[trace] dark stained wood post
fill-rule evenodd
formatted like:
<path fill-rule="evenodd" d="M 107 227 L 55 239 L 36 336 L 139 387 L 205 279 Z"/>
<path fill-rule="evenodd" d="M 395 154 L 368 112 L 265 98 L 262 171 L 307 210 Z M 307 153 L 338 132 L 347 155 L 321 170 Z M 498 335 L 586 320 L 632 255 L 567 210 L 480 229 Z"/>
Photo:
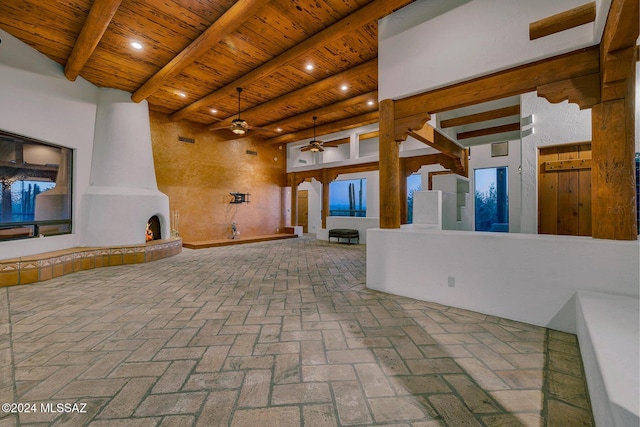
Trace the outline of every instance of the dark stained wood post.
<path fill-rule="evenodd" d="M 635 70 L 638 52 L 636 43 L 640 30 L 640 24 L 638 19 L 639 5 L 637 0 L 612 0 L 600 46 L 600 76 L 601 102 L 592 107 L 592 234 L 594 238 L 622 240 L 637 240 L 635 176 L 635 161 L 634 157 L 635 145 Z"/>
<path fill-rule="evenodd" d="M 322 170 L 322 207 L 321 212 L 322 228 L 326 230 L 326 219 L 329 214 L 330 192 L 330 184 L 331 180 L 330 180 L 328 171 L 326 168 Z"/>
<path fill-rule="evenodd" d="M 592 164 L 592 237 L 597 238 L 623 240 L 637 240 L 636 206 L 635 193 L 634 129 L 633 118 L 633 96 L 629 96 L 624 99 L 612 100 L 595 105 L 592 109 L 592 155 L 594 160 Z M 633 85 L 633 79 L 629 79 L 629 84 Z"/>
<path fill-rule="evenodd" d="M 400 228 L 400 175 L 399 152 L 399 145 L 395 138 L 395 124 L 394 101 L 390 99 L 386 99 L 380 102 L 380 125 L 379 148 L 380 188 L 380 227 L 387 229 Z"/>

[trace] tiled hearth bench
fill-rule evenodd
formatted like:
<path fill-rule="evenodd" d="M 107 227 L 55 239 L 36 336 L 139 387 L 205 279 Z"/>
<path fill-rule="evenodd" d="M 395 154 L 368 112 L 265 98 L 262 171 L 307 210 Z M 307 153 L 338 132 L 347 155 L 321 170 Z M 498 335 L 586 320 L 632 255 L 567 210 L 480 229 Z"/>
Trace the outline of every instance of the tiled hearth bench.
<path fill-rule="evenodd" d="M 136 245 L 127 245 L 112 247 L 79 247 L 10 259 L 0 260 L 0 286 L 7 286 L 27 284 L 44 281 L 67 274 L 79 271 L 118 265 L 143 263 L 157 260 L 175 255 L 182 251 L 182 241 L 179 237 L 170 239 L 158 240 Z"/>

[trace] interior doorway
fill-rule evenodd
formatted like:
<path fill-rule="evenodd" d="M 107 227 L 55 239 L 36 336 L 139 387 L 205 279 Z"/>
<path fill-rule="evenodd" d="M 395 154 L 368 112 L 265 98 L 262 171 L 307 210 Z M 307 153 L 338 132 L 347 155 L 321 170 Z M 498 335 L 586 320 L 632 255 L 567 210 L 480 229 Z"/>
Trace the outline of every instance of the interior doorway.
<path fill-rule="evenodd" d="M 508 166 L 475 169 L 474 173 L 475 199 L 475 231 L 505 232 L 509 232 L 509 216 L 508 187 Z"/>
<path fill-rule="evenodd" d="M 540 148 L 539 153 L 538 230 L 539 234 L 573 235 L 588 236 L 592 235 L 591 194 L 591 142 L 584 142 L 575 144 Z"/>
<path fill-rule="evenodd" d="M 308 233 L 308 190 L 298 190 L 298 200 L 297 213 L 298 217 L 297 220 L 298 226 L 303 226 L 303 233 Z"/>

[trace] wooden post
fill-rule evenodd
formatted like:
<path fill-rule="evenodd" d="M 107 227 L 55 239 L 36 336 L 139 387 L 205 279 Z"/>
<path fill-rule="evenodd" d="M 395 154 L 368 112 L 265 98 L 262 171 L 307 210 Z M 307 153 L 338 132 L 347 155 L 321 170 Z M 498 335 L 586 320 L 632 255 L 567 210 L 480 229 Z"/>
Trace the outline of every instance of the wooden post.
<path fill-rule="evenodd" d="M 322 207 L 321 212 L 322 228 L 325 229 L 327 228 L 326 223 L 326 217 L 329 216 L 330 210 L 329 212 L 330 194 L 330 181 L 328 171 L 326 168 L 322 170 Z"/>
<path fill-rule="evenodd" d="M 394 101 L 390 99 L 381 100 L 379 108 L 380 114 L 379 157 L 380 178 L 380 227 L 388 229 L 400 228 L 400 181 L 399 146 L 395 139 L 395 124 Z"/>
<path fill-rule="evenodd" d="M 635 161 L 634 157 L 635 145 L 635 70 L 637 58 L 636 41 L 638 37 L 640 24 L 638 20 L 639 6 L 637 0 L 612 0 L 600 45 L 601 77 L 601 102 L 592 107 L 592 234 L 594 238 L 622 240 L 637 240 L 635 177 Z"/>
<path fill-rule="evenodd" d="M 637 234 L 635 190 L 635 171 L 633 121 L 629 122 L 629 107 L 633 112 L 633 96 L 605 102 L 595 105 L 592 109 L 592 234 L 594 238 L 622 240 L 637 240 Z"/>

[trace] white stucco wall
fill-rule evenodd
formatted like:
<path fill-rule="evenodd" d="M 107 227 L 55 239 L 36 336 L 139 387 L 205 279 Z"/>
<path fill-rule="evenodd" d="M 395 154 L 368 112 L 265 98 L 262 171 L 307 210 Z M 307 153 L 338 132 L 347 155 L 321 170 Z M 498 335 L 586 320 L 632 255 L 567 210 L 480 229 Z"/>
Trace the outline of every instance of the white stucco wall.
<path fill-rule="evenodd" d="M 427 230 L 393 230 L 371 229 L 367 235 L 367 288 L 457 307 L 555 329 L 575 333 L 575 316 L 564 316 L 563 309 L 578 289 L 600 292 L 638 296 L 640 245 L 638 241 L 611 241 L 581 237 Z M 448 286 L 448 277 L 455 278 L 455 287 Z"/>
<path fill-rule="evenodd" d="M 303 190 L 308 190 L 308 233 L 314 234 L 322 227 L 321 214 L 322 186 L 322 183 L 313 179 L 312 182 L 304 182 L 298 186 L 298 191 Z"/>
<path fill-rule="evenodd" d="M 523 118 L 533 114 L 535 121 L 533 125 L 535 132 L 522 138 L 522 157 L 521 192 L 522 202 L 520 220 L 522 233 L 537 233 L 538 227 L 538 200 L 537 196 L 538 170 L 538 147 L 558 145 L 580 142 L 591 141 L 591 109 L 580 110 L 576 104 L 571 104 L 566 101 L 558 104 L 551 104 L 543 98 L 538 97 L 535 92 L 521 95 L 521 114 Z"/>
<path fill-rule="evenodd" d="M 607 13 L 597 12 L 596 22 L 587 24 L 536 40 L 529 40 L 529 23 L 584 4 L 585 0 L 472 0 L 405 31 L 379 40 L 379 99 L 395 99 L 433 89 L 518 65 L 549 57 L 598 43 Z M 417 16 L 421 9 L 430 7 L 429 2 L 417 2 L 412 6 Z M 598 0 L 597 11 L 607 11 L 610 4 L 609 0 Z M 465 42 L 452 42 L 452 36 Z"/>
<path fill-rule="evenodd" d="M 98 246 L 143 243 L 145 226 L 151 214 L 160 216 L 163 238 L 169 237 L 169 221 L 168 198 L 157 190 L 151 147 L 148 107 L 146 102 L 135 104 L 130 99 L 130 94 L 112 89 L 100 89 L 81 78 L 72 83 L 64 76 L 63 67 L 6 33 L 0 30 L 0 129 L 74 150 L 73 163 L 73 234 L 0 242 L 0 259 L 16 257 L 85 245 Z"/>
<path fill-rule="evenodd" d="M 155 215 L 160 219 L 161 238 L 168 238 L 170 234 L 169 201 L 167 196 L 158 191 L 153 161 L 148 106 L 146 101 L 135 103 L 131 101 L 129 93 L 112 89 L 100 89 L 97 106 L 93 156 L 90 185 L 84 195 L 81 206 L 80 213 L 84 227 L 80 228 L 80 245 L 85 246 L 102 246 L 136 244 L 145 243 L 145 228 L 150 217 Z"/>
<path fill-rule="evenodd" d="M 9 132 L 68 148 L 74 149 L 73 168 L 74 173 L 73 194 L 73 205 L 74 231 L 83 222 L 78 216 L 79 201 L 89 185 L 97 98 L 98 89 L 80 77 L 73 83 L 64 78 L 62 67 L 0 29 L 0 32 L 0 101 L 0 129 Z M 78 244 L 78 234 L 70 234 L 36 239 L 28 239 L 4 242 L 0 243 L 0 259 L 26 255 L 72 247 Z"/>

